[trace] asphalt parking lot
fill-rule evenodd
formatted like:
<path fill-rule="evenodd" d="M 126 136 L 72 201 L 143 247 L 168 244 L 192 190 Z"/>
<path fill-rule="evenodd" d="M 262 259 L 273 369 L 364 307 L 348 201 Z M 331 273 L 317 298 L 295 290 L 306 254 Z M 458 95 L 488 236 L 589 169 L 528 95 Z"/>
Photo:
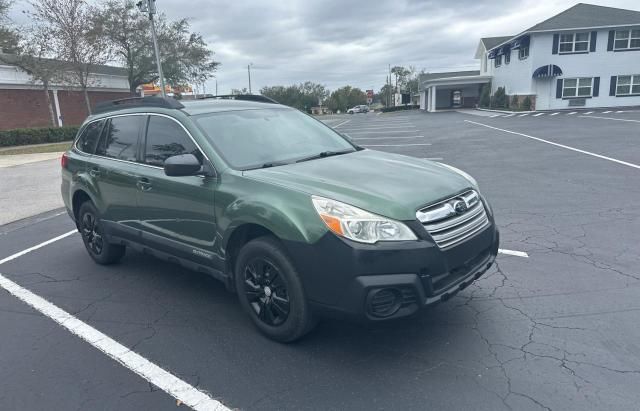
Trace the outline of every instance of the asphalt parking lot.
<path fill-rule="evenodd" d="M 230 409 L 336 409 L 611 410 L 637 409 L 640 398 L 640 176 L 640 111 L 591 112 L 506 116 L 487 112 L 426 114 L 421 112 L 329 116 L 322 120 L 365 147 L 445 162 L 471 173 L 494 208 L 503 250 L 492 270 L 448 302 L 404 320 L 372 326 L 326 321 L 299 343 L 284 346 L 259 336 L 235 299 L 217 281 L 141 254 L 129 253 L 119 266 L 99 267 L 90 260 L 69 218 L 56 211 L 0 227 L 0 276 L 39 296 Z M 137 372 L 121 364 L 13 296 L 0 289 L 0 409 L 173 409 L 185 406 Z M 34 246 L 67 233 L 65 237 L 20 255 Z M 420 181 L 406 181 L 420 190 Z"/>

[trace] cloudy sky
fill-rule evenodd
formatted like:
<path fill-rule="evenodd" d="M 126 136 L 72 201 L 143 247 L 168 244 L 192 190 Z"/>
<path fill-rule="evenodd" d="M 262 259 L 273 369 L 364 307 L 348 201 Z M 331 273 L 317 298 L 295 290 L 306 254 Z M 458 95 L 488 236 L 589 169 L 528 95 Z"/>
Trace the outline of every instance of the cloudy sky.
<path fill-rule="evenodd" d="M 169 16 L 190 18 L 194 30 L 202 33 L 222 64 L 216 76 L 220 95 L 234 88 L 248 87 L 247 64 L 252 63 L 252 88 L 254 92 L 267 85 L 286 85 L 308 80 L 321 83 L 332 89 L 345 85 L 377 90 L 384 84 L 389 64 L 408 66 L 433 72 L 460 69 L 475 69 L 479 66 L 473 56 L 480 37 L 515 34 L 572 6 L 579 1 L 555 0 L 313 0 L 239 0 L 235 1 L 205 0 L 157 0 L 158 8 Z M 590 0 L 594 4 L 640 10 L 640 2 L 636 0 Z M 215 82 L 209 81 L 207 92 L 214 92 Z"/>

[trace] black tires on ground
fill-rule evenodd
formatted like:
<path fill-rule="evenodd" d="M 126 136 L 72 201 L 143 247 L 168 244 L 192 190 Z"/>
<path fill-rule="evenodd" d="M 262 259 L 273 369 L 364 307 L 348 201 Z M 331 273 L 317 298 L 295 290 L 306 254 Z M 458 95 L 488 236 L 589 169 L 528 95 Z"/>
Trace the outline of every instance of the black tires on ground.
<path fill-rule="evenodd" d="M 86 201 L 80 207 L 78 214 L 78 227 L 82 237 L 85 246 L 90 256 L 96 263 L 104 265 L 112 264 L 117 262 L 125 255 L 125 246 L 109 243 L 104 235 L 104 231 L 98 211 L 90 201 Z"/>
<path fill-rule="evenodd" d="M 249 315 L 256 326 L 263 334 L 272 339 L 281 342 L 291 342 L 301 337 L 311 330 L 315 324 L 306 300 L 299 274 L 277 240 L 270 237 L 260 237 L 249 242 L 241 249 L 236 262 L 235 271 L 236 288 L 242 307 Z"/>

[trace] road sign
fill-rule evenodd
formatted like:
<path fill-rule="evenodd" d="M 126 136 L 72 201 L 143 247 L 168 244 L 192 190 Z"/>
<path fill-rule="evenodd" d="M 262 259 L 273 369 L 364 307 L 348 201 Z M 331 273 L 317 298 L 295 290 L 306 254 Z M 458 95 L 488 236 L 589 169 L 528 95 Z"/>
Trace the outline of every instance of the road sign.
<path fill-rule="evenodd" d="M 367 98 L 367 104 L 371 104 L 373 102 L 373 98 L 369 98 L 371 97 Z"/>
<path fill-rule="evenodd" d="M 372 90 L 366 90 L 367 95 L 368 99 L 373 99 L 374 93 L 374 91 Z"/>

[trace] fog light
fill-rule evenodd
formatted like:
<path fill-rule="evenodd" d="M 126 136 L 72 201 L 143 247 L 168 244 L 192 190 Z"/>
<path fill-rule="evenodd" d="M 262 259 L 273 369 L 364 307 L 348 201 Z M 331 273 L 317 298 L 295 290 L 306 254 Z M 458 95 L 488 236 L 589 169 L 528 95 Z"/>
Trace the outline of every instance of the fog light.
<path fill-rule="evenodd" d="M 382 318 L 390 316 L 396 313 L 399 309 L 401 305 L 402 299 L 401 293 L 397 290 L 392 288 L 383 288 L 385 289 L 380 289 L 370 292 L 368 300 L 369 300 L 368 307 L 370 314 L 373 316 Z"/>

